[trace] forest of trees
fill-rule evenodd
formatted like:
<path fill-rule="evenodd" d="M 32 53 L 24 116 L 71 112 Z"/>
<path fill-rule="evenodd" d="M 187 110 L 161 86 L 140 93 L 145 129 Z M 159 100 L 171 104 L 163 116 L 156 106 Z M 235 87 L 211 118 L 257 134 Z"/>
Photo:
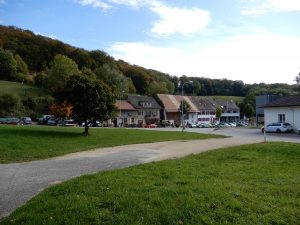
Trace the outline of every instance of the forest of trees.
<path fill-rule="evenodd" d="M 277 84 L 244 84 L 242 80 L 235 81 L 224 79 L 213 79 L 201 77 L 190 77 L 183 75 L 179 77 L 174 76 L 154 70 L 141 67 L 136 65 L 132 65 L 122 60 L 116 60 L 105 52 L 100 50 L 89 51 L 71 46 L 60 41 L 39 35 L 37 35 L 30 31 L 12 27 L 0 26 L 0 80 L 5 80 L 29 83 L 48 90 L 54 94 L 62 90 L 69 77 L 76 75 L 83 75 L 87 77 L 101 81 L 113 89 L 116 94 L 124 93 L 129 94 L 152 95 L 158 93 L 179 94 L 181 89 L 180 84 L 192 80 L 193 84 L 183 86 L 186 95 L 211 96 L 241 96 L 245 97 L 244 102 L 240 104 L 241 109 L 251 113 L 255 107 L 255 96 L 263 94 L 276 94 L 282 96 L 299 94 L 299 85 Z M 300 77 L 295 75 L 295 81 L 299 84 Z"/>

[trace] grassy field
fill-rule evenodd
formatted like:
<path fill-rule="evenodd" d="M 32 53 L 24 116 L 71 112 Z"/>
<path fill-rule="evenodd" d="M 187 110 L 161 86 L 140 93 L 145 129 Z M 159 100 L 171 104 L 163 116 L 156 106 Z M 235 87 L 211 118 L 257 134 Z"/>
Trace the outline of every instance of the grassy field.
<path fill-rule="evenodd" d="M 243 102 L 244 98 L 245 97 L 233 96 L 210 96 L 214 99 L 218 99 L 227 100 L 229 101 L 232 100 L 236 103 L 238 104 Z"/>
<path fill-rule="evenodd" d="M 215 224 L 246 225 L 263 224 L 270 225 L 299 224 L 300 218 L 300 145 L 288 143 L 267 143 L 261 144 L 240 146 L 191 156 L 181 159 L 146 164 L 124 169 L 90 175 L 77 178 L 50 188 L 31 200 L 24 206 L 17 210 L 9 217 L 2 221 L 1 225 L 12 224 L 83 224 L 132 225 L 139 224 L 147 225 L 160 224 L 165 225 L 174 224 L 189 224 L 202 225 Z"/>
<path fill-rule="evenodd" d="M 48 96 L 48 93 L 47 93 L 42 89 L 37 88 L 37 87 L 25 84 L 15 82 L 7 81 L 0 80 L 0 95 L 5 94 L 15 94 L 20 96 L 21 97 L 43 97 Z"/>
<path fill-rule="evenodd" d="M 130 129 L 101 128 L 99 129 L 90 129 L 91 135 L 87 136 L 82 135 L 84 128 L 33 126 L 2 126 L 0 128 L 0 163 L 16 162 L 23 161 L 29 161 L 38 159 L 42 159 L 95 148 L 115 146 L 130 144 L 177 140 L 200 139 L 223 137 L 211 135 L 186 132 L 172 132 L 144 130 Z"/>

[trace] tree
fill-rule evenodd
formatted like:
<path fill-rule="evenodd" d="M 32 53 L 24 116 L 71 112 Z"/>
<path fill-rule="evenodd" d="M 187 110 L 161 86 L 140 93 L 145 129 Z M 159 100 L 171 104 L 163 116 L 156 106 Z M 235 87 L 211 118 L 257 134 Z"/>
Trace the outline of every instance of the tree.
<path fill-rule="evenodd" d="M 182 100 L 180 106 L 179 110 L 181 113 L 182 109 L 182 105 L 183 107 L 183 114 L 185 115 L 190 111 L 190 107 L 189 103 L 184 100 Z"/>
<path fill-rule="evenodd" d="M 66 56 L 62 55 L 56 55 L 54 59 L 51 63 L 50 65 L 50 69 L 48 73 L 48 77 L 47 86 L 49 90 L 55 93 L 56 92 L 61 92 L 64 88 L 67 81 L 72 75 L 76 75 L 80 73 L 79 72 L 77 64 L 71 59 Z"/>
<path fill-rule="evenodd" d="M 67 118 L 71 117 L 72 113 L 72 109 L 73 109 L 72 105 L 66 101 L 65 101 L 61 103 L 52 103 L 49 108 L 49 114 L 53 115 L 58 118 Z"/>
<path fill-rule="evenodd" d="M 29 73 L 28 67 L 27 65 L 19 55 L 15 55 L 14 57 L 16 61 L 17 65 L 17 72 L 20 73 L 25 74 L 23 75 L 28 75 Z"/>
<path fill-rule="evenodd" d="M 88 52 L 82 49 L 77 49 L 73 51 L 69 54 L 69 56 L 70 58 L 75 61 L 79 68 L 80 69 L 84 68 L 82 67 L 91 68 L 94 61 L 91 57 Z"/>
<path fill-rule="evenodd" d="M 19 96 L 12 94 L 5 94 L 0 96 L 0 116 L 5 116 L 18 114 L 20 110 L 19 110 L 21 106 L 21 101 Z"/>
<path fill-rule="evenodd" d="M 88 120 L 98 120 L 102 121 L 106 120 L 111 117 L 112 113 L 115 108 L 114 106 L 116 99 L 116 95 L 114 91 L 107 85 L 101 81 L 97 80 L 90 79 L 87 77 L 80 75 L 72 75 L 67 83 L 64 96 L 69 103 L 73 105 L 73 115 L 79 120 L 83 121 L 85 125 L 84 134 L 87 135 L 89 134 L 88 128 Z"/>
<path fill-rule="evenodd" d="M 244 108 L 244 112 L 246 117 L 249 118 L 250 118 L 254 115 L 255 111 L 252 105 L 250 104 L 246 104 Z"/>
<path fill-rule="evenodd" d="M 22 81 L 22 82 L 26 80 L 26 76 L 29 74 L 28 67 L 27 65 L 19 55 L 15 55 L 14 58 L 17 64 L 17 72 L 16 79 L 14 80 L 18 81 Z"/>
<path fill-rule="evenodd" d="M 296 76 L 295 80 L 297 84 L 300 84 L 300 74 L 299 72 L 298 76 Z"/>
<path fill-rule="evenodd" d="M 47 84 L 47 79 L 48 77 L 46 72 L 44 71 L 37 73 L 34 77 L 34 83 L 36 86 L 46 88 Z"/>
<path fill-rule="evenodd" d="M 0 48 L 0 79 L 5 80 L 14 80 L 15 77 L 17 73 L 17 63 L 14 58 L 11 52 L 3 50 L 4 49 Z"/>
<path fill-rule="evenodd" d="M 221 116 L 222 112 L 222 111 L 221 107 L 217 107 L 216 110 L 216 118 L 219 120 Z"/>
<path fill-rule="evenodd" d="M 102 80 L 110 86 L 114 88 L 117 92 L 118 93 L 124 92 L 125 93 L 133 93 L 136 91 L 131 79 L 124 76 L 122 72 L 117 69 L 113 67 L 109 64 L 104 64 L 104 65 L 97 68 L 96 73 L 97 77 Z"/>

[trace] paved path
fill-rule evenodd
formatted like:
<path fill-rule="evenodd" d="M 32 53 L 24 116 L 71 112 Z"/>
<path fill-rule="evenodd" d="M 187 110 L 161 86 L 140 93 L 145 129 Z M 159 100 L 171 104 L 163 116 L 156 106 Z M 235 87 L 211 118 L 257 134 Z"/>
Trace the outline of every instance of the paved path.
<path fill-rule="evenodd" d="M 183 141 L 176 141 L 131 145 L 99 149 L 75 153 L 46 160 L 41 160 L 30 162 L 6 164 L 0 164 L 0 218 L 9 215 L 11 212 L 25 203 L 34 196 L 46 188 L 50 186 L 80 175 L 88 174 L 106 170 L 125 167 L 148 162 L 174 158 L 219 148 L 261 142 L 264 140 L 260 136 L 239 136 L 222 139 L 214 139 Z"/>

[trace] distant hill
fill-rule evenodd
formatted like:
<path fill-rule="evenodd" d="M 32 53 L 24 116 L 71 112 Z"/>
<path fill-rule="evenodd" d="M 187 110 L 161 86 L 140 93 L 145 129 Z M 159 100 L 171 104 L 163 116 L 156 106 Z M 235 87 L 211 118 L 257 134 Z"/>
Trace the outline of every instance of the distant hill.
<path fill-rule="evenodd" d="M 89 51 L 84 49 L 78 48 L 54 39 L 36 34 L 31 31 L 18 28 L 11 26 L 9 27 L 0 25 L 0 49 L 6 54 L 12 55 L 11 57 L 19 58 L 20 63 L 22 60 L 28 66 L 30 79 L 27 82 L 34 82 L 40 79 L 33 79 L 38 76 L 43 78 L 47 81 L 48 72 L 51 67 L 51 63 L 55 56 L 59 54 L 66 56 L 71 59 L 77 64 L 79 69 L 88 68 L 95 75 L 97 79 L 101 80 L 113 88 L 118 93 L 146 95 L 150 96 L 158 93 L 165 94 L 181 94 L 181 84 L 187 83 L 183 90 L 186 95 L 207 96 L 214 96 L 214 98 L 221 98 L 235 101 L 238 104 L 245 105 L 250 104 L 255 110 L 255 96 L 265 94 L 273 94 L 281 96 L 294 95 L 299 94 L 299 87 L 295 85 L 281 84 L 246 84 L 241 80 L 211 79 L 199 74 L 195 77 L 191 77 L 183 75 L 179 77 L 174 76 L 158 71 L 131 64 L 122 60 L 115 60 L 112 56 L 101 50 L 95 50 Z M 13 93 L 17 94 L 22 98 L 31 97 L 40 98 L 48 98 L 49 95 L 44 90 L 23 84 L 11 83 L 0 81 L 0 97 L 2 93 Z M 14 81 L 27 79 L 17 79 L 12 76 L 8 78 L 4 74 L 0 74 L 0 79 Z M 42 81 L 39 85 L 37 81 L 36 85 L 47 87 Z M 243 75 L 241 70 L 241 79 Z M 193 81 L 192 85 L 189 81 Z"/>

